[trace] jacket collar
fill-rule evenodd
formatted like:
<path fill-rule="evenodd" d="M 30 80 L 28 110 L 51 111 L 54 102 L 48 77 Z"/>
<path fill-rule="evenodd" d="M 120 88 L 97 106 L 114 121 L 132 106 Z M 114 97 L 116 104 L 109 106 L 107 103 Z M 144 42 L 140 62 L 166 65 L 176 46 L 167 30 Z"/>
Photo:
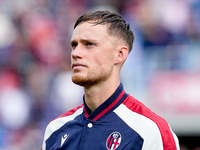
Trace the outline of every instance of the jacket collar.
<path fill-rule="evenodd" d="M 92 112 L 86 104 L 85 101 L 85 100 L 83 97 L 84 103 L 84 112 L 86 119 L 90 119 L 94 121 L 96 121 L 107 115 L 107 114 L 111 112 L 118 106 L 123 102 L 128 95 L 129 94 L 125 93 L 122 83 L 120 83 L 120 84 L 116 90 L 108 99 Z"/>

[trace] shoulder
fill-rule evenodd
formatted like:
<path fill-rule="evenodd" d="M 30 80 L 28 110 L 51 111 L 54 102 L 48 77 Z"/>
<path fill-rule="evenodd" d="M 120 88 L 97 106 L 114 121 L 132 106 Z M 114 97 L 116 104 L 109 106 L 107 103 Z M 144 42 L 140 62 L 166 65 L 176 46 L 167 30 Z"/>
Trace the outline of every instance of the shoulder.
<path fill-rule="evenodd" d="M 83 111 L 83 105 L 84 104 L 80 105 L 77 107 L 61 115 L 50 122 L 47 126 L 47 127 L 46 131 L 48 128 L 49 127 L 53 126 L 54 128 L 58 128 L 63 125 L 67 122 L 74 119 L 76 116 L 80 115 Z"/>
<path fill-rule="evenodd" d="M 77 107 L 72 109 L 65 113 L 61 115 L 57 118 L 53 120 L 51 121 L 53 121 L 57 119 L 65 117 L 74 116 L 78 115 L 81 110 L 82 113 L 83 105 L 84 104 L 77 106 Z"/>
<path fill-rule="evenodd" d="M 63 114 L 50 122 L 47 126 L 45 131 L 44 140 L 49 138 L 51 134 L 60 128 L 66 123 L 69 121 L 73 120 L 76 116 L 80 115 L 83 111 L 83 105 L 84 104 L 80 105 L 77 107 Z"/>
<path fill-rule="evenodd" d="M 167 123 L 164 118 L 163 118 L 151 110 L 151 109 L 144 105 L 144 104 L 133 97 L 129 95 L 125 101 L 123 103 L 126 107 L 128 109 L 133 113 L 135 113 L 139 115 L 144 119 L 149 119 L 154 122 L 158 125 L 162 124 L 163 125 L 165 124 L 166 126 Z"/>
<path fill-rule="evenodd" d="M 176 147 L 176 144 L 177 140 L 175 135 L 168 124 L 165 119 L 155 113 L 141 102 L 137 100 L 133 97 L 129 95 L 126 99 L 115 111 L 116 114 L 127 124 L 141 136 L 144 140 L 145 141 L 146 139 L 146 145 L 148 148 L 150 144 L 151 145 L 153 146 L 152 142 L 153 142 L 157 145 L 154 146 L 160 146 L 160 148 L 167 149 L 165 148 L 170 146 L 168 145 L 171 145 L 170 150 L 174 150 L 176 149 L 171 147 Z"/>

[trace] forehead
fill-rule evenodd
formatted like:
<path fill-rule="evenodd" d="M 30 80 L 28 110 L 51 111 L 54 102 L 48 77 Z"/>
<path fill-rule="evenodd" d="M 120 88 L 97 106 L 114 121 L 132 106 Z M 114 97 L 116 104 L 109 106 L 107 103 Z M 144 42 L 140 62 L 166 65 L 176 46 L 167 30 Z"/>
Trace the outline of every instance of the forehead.
<path fill-rule="evenodd" d="M 95 38 L 93 39 L 107 38 L 109 36 L 108 31 L 108 27 L 106 25 L 102 25 L 100 24 L 96 25 L 90 22 L 84 22 L 80 24 L 74 29 L 74 30 L 72 34 L 72 40 L 75 40 L 79 38 Z"/>

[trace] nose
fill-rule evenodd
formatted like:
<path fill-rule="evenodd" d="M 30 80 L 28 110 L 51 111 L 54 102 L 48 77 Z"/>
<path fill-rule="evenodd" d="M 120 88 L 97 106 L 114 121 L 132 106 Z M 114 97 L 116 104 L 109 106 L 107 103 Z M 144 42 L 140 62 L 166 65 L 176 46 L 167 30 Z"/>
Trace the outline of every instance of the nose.
<path fill-rule="evenodd" d="M 71 53 L 71 57 L 74 59 L 81 58 L 82 57 L 81 52 L 81 46 L 77 45 L 74 49 L 72 49 Z"/>

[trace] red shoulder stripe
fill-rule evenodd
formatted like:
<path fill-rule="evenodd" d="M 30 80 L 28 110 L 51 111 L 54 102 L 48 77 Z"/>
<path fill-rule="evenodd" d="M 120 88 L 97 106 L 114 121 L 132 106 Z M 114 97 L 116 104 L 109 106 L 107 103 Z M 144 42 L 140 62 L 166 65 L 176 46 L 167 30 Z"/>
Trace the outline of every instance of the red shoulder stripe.
<path fill-rule="evenodd" d="M 64 117 L 71 115 L 77 111 L 75 110 L 77 110 L 82 107 L 83 107 L 83 104 L 82 104 L 77 107 L 72 109 L 58 117 L 55 119 L 59 118 Z"/>
<path fill-rule="evenodd" d="M 161 117 L 153 112 L 153 111 L 148 108 L 142 103 L 137 100 L 129 95 L 125 101 L 122 103 L 131 110 L 146 117 L 150 119 L 156 123 L 160 131 L 162 137 L 163 145 L 164 150 L 176 150 L 176 144 L 173 136 L 169 126 L 167 122 Z"/>

